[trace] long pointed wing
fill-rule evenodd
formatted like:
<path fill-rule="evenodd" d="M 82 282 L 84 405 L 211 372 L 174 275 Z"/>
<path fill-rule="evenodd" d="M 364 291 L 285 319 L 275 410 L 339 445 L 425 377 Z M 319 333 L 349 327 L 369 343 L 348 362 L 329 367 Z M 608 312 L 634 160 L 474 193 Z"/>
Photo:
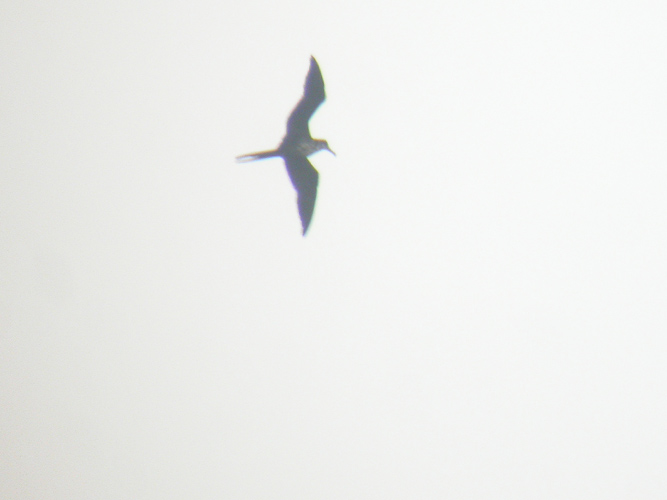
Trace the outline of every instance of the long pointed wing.
<path fill-rule="evenodd" d="M 304 137 L 310 137 L 308 122 L 314 112 L 325 99 L 325 92 L 323 78 L 319 66 L 314 57 L 311 56 L 310 63 L 310 68 L 305 81 L 304 90 L 304 95 L 292 112 L 287 123 L 287 136 Z"/>
<path fill-rule="evenodd" d="M 285 162 L 290 179 L 297 193 L 297 200 L 298 208 L 303 230 L 302 234 L 305 235 L 312 219 L 317 193 L 318 181 L 319 175 L 305 156 L 292 155 L 285 157 Z"/>

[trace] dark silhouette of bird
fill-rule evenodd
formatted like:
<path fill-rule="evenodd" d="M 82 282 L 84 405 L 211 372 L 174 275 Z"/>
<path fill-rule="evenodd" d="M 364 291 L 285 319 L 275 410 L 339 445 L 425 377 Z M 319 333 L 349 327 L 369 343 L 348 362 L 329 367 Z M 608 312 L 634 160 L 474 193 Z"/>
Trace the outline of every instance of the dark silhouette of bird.
<path fill-rule="evenodd" d="M 319 66 L 314 57 L 311 56 L 309 71 L 306 78 L 304 88 L 304 94 L 288 118 L 286 134 L 278 148 L 274 150 L 257 152 L 240 156 L 236 158 L 238 162 L 246 162 L 275 157 L 282 157 L 292 184 L 297 193 L 297 204 L 302 226 L 302 233 L 305 237 L 312 218 L 316 199 L 319 175 L 308 159 L 309 156 L 321 150 L 326 150 L 335 155 L 328 145 L 326 140 L 311 138 L 308 123 L 310 118 L 325 99 L 324 81 Z"/>

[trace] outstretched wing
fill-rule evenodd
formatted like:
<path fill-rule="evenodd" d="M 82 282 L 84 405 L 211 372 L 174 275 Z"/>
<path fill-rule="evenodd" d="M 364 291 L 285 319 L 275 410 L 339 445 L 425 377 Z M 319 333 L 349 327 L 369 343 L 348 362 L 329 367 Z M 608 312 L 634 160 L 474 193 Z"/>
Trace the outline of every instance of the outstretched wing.
<path fill-rule="evenodd" d="M 308 157 L 297 155 L 284 156 L 289 177 L 297 193 L 297 201 L 299 214 L 301 221 L 303 230 L 302 234 L 305 235 L 312 219 L 317 193 L 318 181 L 319 175 L 307 158 Z"/>
<path fill-rule="evenodd" d="M 314 57 L 311 56 L 310 63 L 310 68 L 305 81 L 304 90 L 304 95 L 292 112 L 287 123 L 287 136 L 302 137 L 310 137 L 308 122 L 314 112 L 325 99 L 325 94 L 323 78 L 319 66 Z"/>

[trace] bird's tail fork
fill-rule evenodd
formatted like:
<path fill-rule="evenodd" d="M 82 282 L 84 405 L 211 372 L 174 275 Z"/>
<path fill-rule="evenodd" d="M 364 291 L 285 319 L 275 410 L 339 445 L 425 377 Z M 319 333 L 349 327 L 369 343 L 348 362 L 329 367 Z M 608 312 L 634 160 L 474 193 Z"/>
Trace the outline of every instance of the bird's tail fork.
<path fill-rule="evenodd" d="M 272 150 L 268 151 L 264 151 L 247 154 L 236 157 L 237 162 L 247 162 L 280 156 L 277 150 Z"/>

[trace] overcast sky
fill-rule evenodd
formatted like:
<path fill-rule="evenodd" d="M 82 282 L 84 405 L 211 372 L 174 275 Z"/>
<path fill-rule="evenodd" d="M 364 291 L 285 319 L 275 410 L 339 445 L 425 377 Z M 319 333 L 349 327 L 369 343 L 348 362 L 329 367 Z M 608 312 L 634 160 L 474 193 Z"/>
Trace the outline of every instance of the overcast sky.
<path fill-rule="evenodd" d="M 5 1 L 0 12 L 0 498 L 65 500 L 300 499 L 651 499 L 667 495 L 667 58 L 667 6 L 656 1 L 338 1 L 70 2 Z M 286 118 L 301 95 L 311 53 L 321 65 L 328 97 L 311 121 L 312 136 L 327 139 L 337 157 L 322 152 L 310 158 L 320 173 L 320 188 L 310 232 L 303 239 L 294 194 L 280 159 L 237 165 L 236 155 L 275 147 L 284 135 Z"/>

